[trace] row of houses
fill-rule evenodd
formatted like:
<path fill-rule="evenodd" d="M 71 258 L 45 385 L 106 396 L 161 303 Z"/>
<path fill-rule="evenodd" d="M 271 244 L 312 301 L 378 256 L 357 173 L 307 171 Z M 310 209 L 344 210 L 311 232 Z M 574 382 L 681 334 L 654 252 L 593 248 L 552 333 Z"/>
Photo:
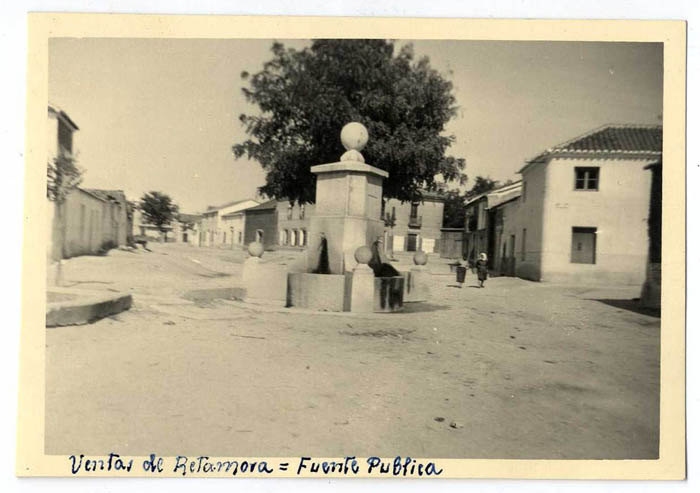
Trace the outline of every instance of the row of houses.
<path fill-rule="evenodd" d="M 643 284 L 649 268 L 660 273 L 661 234 L 660 236 L 662 128 L 656 125 L 607 125 L 548 149 L 527 162 L 519 171 L 522 180 L 474 197 L 467 203 L 461 249 L 464 258 L 473 259 L 481 252 L 487 253 L 490 267 L 493 273 L 540 281 L 629 284 Z"/>
<path fill-rule="evenodd" d="M 209 206 L 194 223 L 193 229 L 174 233 L 173 241 L 194 244 L 198 246 L 232 248 L 242 247 L 254 241 L 259 241 L 268 249 L 287 248 L 302 249 L 307 246 L 309 219 L 315 212 L 315 204 L 299 204 L 284 200 L 271 200 L 263 202 L 253 199 L 245 199 L 231 202 L 217 206 Z M 395 251 L 415 251 L 438 252 L 439 248 L 444 205 L 444 200 L 439 192 L 424 192 L 421 201 L 403 202 L 392 199 L 386 201 L 382 212 L 387 224 L 383 242 Z"/>
<path fill-rule="evenodd" d="M 391 199 L 384 202 L 381 213 L 385 222 L 384 247 L 395 252 L 420 250 L 451 258 L 461 257 L 473 260 L 482 252 L 487 253 L 492 273 L 539 281 L 628 284 L 640 284 L 651 278 L 660 286 L 661 226 L 661 180 L 662 128 L 657 125 L 607 125 L 546 150 L 528 161 L 519 171 L 521 180 L 476 196 L 466 203 L 464 229 L 442 229 L 444 202 L 441 193 L 424 193 L 421 201 L 403 202 Z M 164 232 L 146 222 L 121 190 L 105 190 L 75 187 L 59 208 L 49 200 L 50 228 L 49 256 L 54 260 L 85 254 L 95 254 L 112 247 L 129 244 L 134 236 L 165 237 L 169 240 L 204 247 L 240 248 L 254 241 L 262 242 L 266 249 L 287 248 L 302 249 L 307 247 L 309 219 L 314 213 L 315 204 L 294 204 L 290 201 L 245 199 L 209 207 L 202 214 L 181 214 Z M 73 135 L 79 128 L 66 113 L 49 105 L 49 159 L 73 154 Z"/>
<path fill-rule="evenodd" d="M 54 261 L 79 255 L 100 253 L 110 248 L 128 243 L 132 228 L 133 209 L 122 190 L 105 190 L 75 187 L 65 196 L 65 201 L 57 205 L 55 201 L 47 199 L 47 205 L 49 221 L 49 238 L 47 255 L 50 260 Z M 54 106 L 48 105 L 48 160 L 53 163 L 58 158 L 69 157 L 74 154 L 74 133 L 80 129 L 65 112 Z"/>

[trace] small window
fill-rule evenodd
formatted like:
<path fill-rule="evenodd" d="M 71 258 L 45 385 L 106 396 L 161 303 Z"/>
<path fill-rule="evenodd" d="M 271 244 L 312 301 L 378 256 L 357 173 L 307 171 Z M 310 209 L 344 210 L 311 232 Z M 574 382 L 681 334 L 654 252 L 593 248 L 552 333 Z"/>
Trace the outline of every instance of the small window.
<path fill-rule="evenodd" d="M 521 256 L 521 260 L 524 261 L 526 260 L 526 247 L 527 243 L 526 242 L 527 230 L 525 227 L 522 231 L 522 237 Z"/>
<path fill-rule="evenodd" d="M 596 242 L 597 228 L 587 227 L 572 227 L 572 234 L 571 257 L 571 263 L 592 264 L 596 264 Z"/>
<path fill-rule="evenodd" d="M 418 216 L 418 208 L 419 204 L 417 203 L 413 203 L 411 204 L 410 217 L 412 219 L 416 219 Z"/>
<path fill-rule="evenodd" d="M 527 182 L 525 181 L 523 181 L 522 186 L 522 201 L 523 203 L 526 202 L 527 196 Z"/>
<path fill-rule="evenodd" d="M 291 204 L 288 206 L 287 213 L 287 219 L 290 220 L 292 219 L 293 207 Z"/>
<path fill-rule="evenodd" d="M 599 186 L 599 167 L 575 167 L 575 190 L 586 190 L 597 191 Z"/>
<path fill-rule="evenodd" d="M 304 219 L 305 215 L 305 206 L 303 203 L 301 206 L 300 204 L 300 208 L 299 217 L 300 219 Z"/>

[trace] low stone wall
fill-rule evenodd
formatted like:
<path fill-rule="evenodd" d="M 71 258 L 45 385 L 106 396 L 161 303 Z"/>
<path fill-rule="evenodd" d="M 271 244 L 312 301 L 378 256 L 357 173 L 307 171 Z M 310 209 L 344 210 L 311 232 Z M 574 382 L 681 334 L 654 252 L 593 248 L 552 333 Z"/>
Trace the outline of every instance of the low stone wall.
<path fill-rule="evenodd" d="M 258 257 L 250 257 L 243 263 L 242 279 L 246 292 L 244 301 L 255 304 L 267 304 L 279 306 L 285 306 L 287 302 L 287 268 L 282 265 L 261 262 Z"/>
<path fill-rule="evenodd" d="M 302 273 L 288 273 L 287 306 L 323 311 L 349 311 L 351 274 L 342 275 Z"/>
<path fill-rule="evenodd" d="M 405 303 L 429 301 L 429 287 L 428 282 L 431 274 L 423 269 L 417 269 L 415 268 L 409 271 L 402 271 L 401 273 L 404 278 L 404 289 L 403 302 Z"/>
<path fill-rule="evenodd" d="M 131 294 L 108 293 L 58 288 L 52 288 L 53 298 L 59 300 L 54 302 L 49 301 L 46 306 L 46 327 L 51 327 L 86 324 L 129 309 L 132 304 Z"/>

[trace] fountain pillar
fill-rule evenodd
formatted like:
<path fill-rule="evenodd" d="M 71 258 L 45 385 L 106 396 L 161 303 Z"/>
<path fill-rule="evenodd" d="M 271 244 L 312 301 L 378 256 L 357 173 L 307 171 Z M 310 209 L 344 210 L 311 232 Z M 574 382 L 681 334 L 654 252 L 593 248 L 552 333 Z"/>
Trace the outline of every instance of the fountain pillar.
<path fill-rule="evenodd" d="M 334 274 L 342 274 L 353 270 L 357 264 L 354 254 L 358 246 L 369 245 L 383 234 L 384 226 L 381 216 L 382 184 L 388 173 L 376 167 L 366 164 L 360 151 L 367 142 L 368 136 L 366 128 L 358 123 L 350 123 L 344 127 L 341 133 L 341 141 L 347 150 L 338 162 L 313 166 L 310 171 L 317 176 L 315 213 L 309 219 L 309 236 L 307 254 L 307 270 L 312 271 L 317 268 L 318 263 L 321 234 L 326 234 L 330 272 Z"/>

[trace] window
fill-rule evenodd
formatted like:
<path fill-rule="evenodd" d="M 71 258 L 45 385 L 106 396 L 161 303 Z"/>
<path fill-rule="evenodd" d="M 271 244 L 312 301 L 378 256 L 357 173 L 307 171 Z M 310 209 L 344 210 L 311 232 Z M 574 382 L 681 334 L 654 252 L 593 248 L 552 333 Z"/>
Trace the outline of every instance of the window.
<path fill-rule="evenodd" d="M 522 236 L 521 255 L 521 260 L 524 261 L 526 260 L 526 247 L 527 243 L 526 242 L 527 230 L 525 227 L 522 232 Z"/>
<path fill-rule="evenodd" d="M 596 242 L 597 228 L 593 227 L 572 227 L 572 234 L 571 257 L 571 263 L 592 264 L 596 264 Z"/>
<path fill-rule="evenodd" d="M 413 203 L 411 204 L 410 217 L 412 219 L 416 219 L 418 216 L 418 208 L 419 204 L 417 203 Z"/>
<path fill-rule="evenodd" d="M 242 232 L 239 232 L 238 235 L 238 243 L 241 244 L 243 240 L 242 237 Z"/>
<path fill-rule="evenodd" d="M 597 191 L 599 186 L 599 167 L 575 167 L 575 190 L 588 190 Z"/>
<path fill-rule="evenodd" d="M 301 237 L 301 246 L 307 246 L 307 232 L 305 229 L 301 229 L 300 231 Z"/>
<path fill-rule="evenodd" d="M 522 197 L 522 201 L 523 203 L 526 202 L 527 196 L 527 183 L 528 182 L 524 181 L 522 183 L 522 194 L 521 192 Z"/>
<path fill-rule="evenodd" d="M 300 219 L 304 219 L 305 215 L 305 205 L 303 204 L 301 205 L 300 206 L 300 210 L 299 217 Z"/>
<path fill-rule="evenodd" d="M 287 219 L 290 220 L 292 219 L 293 207 L 291 204 L 289 206 L 288 204 L 287 215 Z"/>

